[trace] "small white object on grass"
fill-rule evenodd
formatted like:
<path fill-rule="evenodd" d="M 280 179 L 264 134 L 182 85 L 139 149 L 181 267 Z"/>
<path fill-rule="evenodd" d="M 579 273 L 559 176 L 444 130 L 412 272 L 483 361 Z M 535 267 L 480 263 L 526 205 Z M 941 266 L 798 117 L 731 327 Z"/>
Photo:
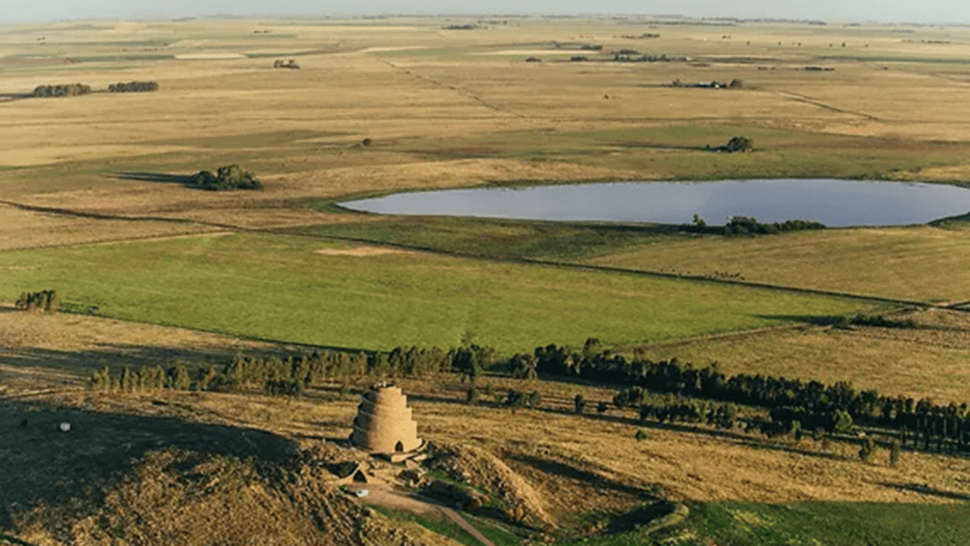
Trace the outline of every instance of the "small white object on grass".
<path fill-rule="evenodd" d="M 62 432 L 67 432 L 71 430 L 71 426 L 70 423 L 65 422 L 61 422 L 63 423 L 60 423 L 59 428 Z"/>

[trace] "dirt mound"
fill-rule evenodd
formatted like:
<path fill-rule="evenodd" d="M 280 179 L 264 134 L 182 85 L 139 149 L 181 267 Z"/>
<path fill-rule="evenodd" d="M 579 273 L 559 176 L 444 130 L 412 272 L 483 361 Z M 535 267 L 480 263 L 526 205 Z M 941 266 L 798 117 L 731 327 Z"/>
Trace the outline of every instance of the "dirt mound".
<path fill-rule="evenodd" d="M 329 483 L 328 472 L 319 465 L 296 464 L 287 466 L 173 448 L 149 453 L 115 485 L 59 505 L 41 506 L 16 518 L 17 535 L 22 539 L 37 545 L 75 544 L 80 545 L 113 544 L 166 545 L 255 544 L 278 545 L 374 545 L 419 546 L 426 543 L 412 539 L 381 516 L 359 506 Z"/>
<path fill-rule="evenodd" d="M 436 442 L 430 446 L 432 456 L 428 464 L 433 469 L 443 471 L 454 479 L 485 490 L 500 497 L 512 507 L 522 506 L 525 511 L 527 519 L 532 519 L 544 526 L 553 522 L 543 507 L 544 503 L 538 492 L 524 479 L 513 471 L 503 462 L 491 453 L 476 447 Z"/>

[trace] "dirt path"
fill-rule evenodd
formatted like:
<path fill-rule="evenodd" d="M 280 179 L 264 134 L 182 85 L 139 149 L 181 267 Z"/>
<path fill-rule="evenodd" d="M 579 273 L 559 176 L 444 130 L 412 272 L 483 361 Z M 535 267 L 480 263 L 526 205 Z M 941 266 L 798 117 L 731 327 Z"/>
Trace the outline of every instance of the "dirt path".
<path fill-rule="evenodd" d="M 396 491 L 386 484 L 375 484 L 367 487 L 369 494 L 361 499 L 364 504 L 374 505 L 397 510 L 404 510 L 415 514 L 427 516 L 437 516 L 442 515 L 456 524 L 485 546 L 497 546 L 481 533 L 464 518 L 454 510 L 429 499 L 410 495 Z"/>

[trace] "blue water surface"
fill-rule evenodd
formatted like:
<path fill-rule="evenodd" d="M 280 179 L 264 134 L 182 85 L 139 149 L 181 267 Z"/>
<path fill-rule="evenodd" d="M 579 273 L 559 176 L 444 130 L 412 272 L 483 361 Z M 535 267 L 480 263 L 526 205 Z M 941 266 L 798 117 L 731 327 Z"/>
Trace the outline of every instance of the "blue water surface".
<path fill-rule="evenodd" d="M 821 179 L 777 179 L 709 182 L 618 182 L 507 188 L 484 188 L 403 193 L 342 203 L 347 209 L 384 214 L 466 216 L 514 219 L 682 224 L 691 222 L 694 213 L 699 214 L 709 225 L 723 225 L 731 216 L 749 216 L 764 222 L 780 222 L 791 219 L 818 221 L 831 227 L 923 224 L 937 219 L 970 213 L 970 190 L 954 186 L 932 184 Z"/>

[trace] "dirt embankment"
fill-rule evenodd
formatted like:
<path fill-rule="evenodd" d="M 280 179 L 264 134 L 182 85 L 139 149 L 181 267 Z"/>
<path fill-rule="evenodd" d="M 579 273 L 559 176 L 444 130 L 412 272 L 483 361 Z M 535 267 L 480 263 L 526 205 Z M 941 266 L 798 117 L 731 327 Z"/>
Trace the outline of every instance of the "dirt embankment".
<path fill-rule="evenodd" d="M 429 543 L 412 537 L 382 516 L 360 506 L 337 489 L 326 469 L 309 461 L 296 463 L 301 457 L 295 457 L 290 465 L 266 465 L 258 461 L 173 448 L 149 453 L 116 484 L 57 505 L 43 505 L 17 517 L 15 533 L 21 539 L 35 545 L 85 544 L 196 545 L 235 544 L 355 546 L 359 545 L 422 546 Z"/>
<path fill-rule="evenodd" d="M 552 524 L 552 519 L 547 513 L 544 507 L 545 503 L 539 493 L 524 479 L 513 471 L 503 462 L 495 456 L 482 449 L 471 446 L 436 442 L 433 447 L 434 455 L 430 463 L 431 467 L 445 472 L 454 479 L 483 489 L 500 497 L 512 507 L 522 506 L 527 518 L 531 518 L 543 525 Z"/>

